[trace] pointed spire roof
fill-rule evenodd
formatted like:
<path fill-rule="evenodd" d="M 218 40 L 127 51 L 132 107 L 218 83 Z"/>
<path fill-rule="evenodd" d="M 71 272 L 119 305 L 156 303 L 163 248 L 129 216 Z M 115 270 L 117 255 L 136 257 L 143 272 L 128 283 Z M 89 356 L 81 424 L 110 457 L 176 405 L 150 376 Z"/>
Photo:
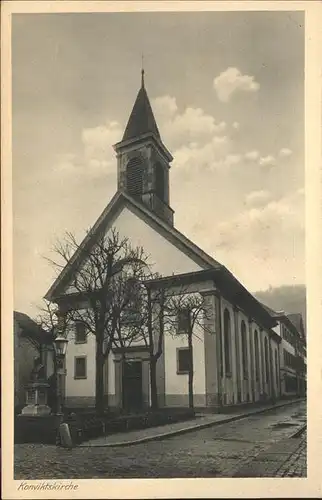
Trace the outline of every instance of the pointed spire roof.
<path fill-rule="evenodd" d="M 126 141 L 147 133 L 152 133 L 156 135 L 156 137 L 160 139 L 160 135 L 153 113 L 147 93 L 145 88 L 144 81 L 144 69 L 142 69 L 141 74 L 141 87 L 139 91 L 135 102 L 129 119 L 124 133 L 122 141 Z"/>

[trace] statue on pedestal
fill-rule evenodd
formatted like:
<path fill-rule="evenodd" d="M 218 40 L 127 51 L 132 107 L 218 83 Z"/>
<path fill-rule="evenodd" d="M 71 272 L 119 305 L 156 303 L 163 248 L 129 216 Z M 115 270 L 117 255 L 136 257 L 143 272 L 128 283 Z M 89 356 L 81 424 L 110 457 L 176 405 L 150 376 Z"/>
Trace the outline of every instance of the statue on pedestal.
<path fill-rule="evenodd" d="M 43 416 L 51 414 L 51 410 L 47 404 L 47 394 L 49 386 L 47 382 L 45 368 L 41 361 L 38 357 L 34 362 L 34 366 L 31 372 L 30 377 L 30 381 L 26 388 L 26 406 L 22 410 L 21 415 L 32 416 Z"/>

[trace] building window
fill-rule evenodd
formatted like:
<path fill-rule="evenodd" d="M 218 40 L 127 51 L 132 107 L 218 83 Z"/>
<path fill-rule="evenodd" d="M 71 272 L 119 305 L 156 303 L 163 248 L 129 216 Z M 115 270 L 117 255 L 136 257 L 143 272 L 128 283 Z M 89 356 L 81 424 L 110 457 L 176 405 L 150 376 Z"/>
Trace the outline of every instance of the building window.
<path fill-rule="evenodd" d="M 296 392 L 297 388 L 297 382 L 296 378 L 288 375 L 286 375 L 285 378 L 285 388 L 286 392 Z"/>
<path fill-rule="evenodd" d="M 74 368 L 74 378 L 77 379 L 85 379 L 87 378 L 86 361 L 86 356 L 78 356 L 80 357 L 75 357 Z"/>
<path fill-rule="evenodd" d="M 190 355 L 189 348 L 178 348 L 177 351 L 177 374 L 188 374 L 190 369 Z"/>
<path fill-rule="evenodd" d="M 86 343 L 87 341 L 86 327 L 84 323 L 80 321 L 79 321 L 75 323 L 75 343 Z"/>
<path fill-rule="evenodd" d="M 190 331 L 190 311 L 187 309 L 180 309 L 177 315 L 177 333 L 180 334 L 188 334 Z"/>
<path fill-rule="evenodd" d="M 278 356 L 277 349 L 275 349 L 275 368 L 276 382 L 276 386 L 278 386 L 279 377 L 278 362 Z"/>
<path fill-rule="evenodd" d="M 165 175 L 164 170 L 161 164 L 160 163 L 156 163 L 155 168 L 155 188 L 157 196 L 163 201 L 165 201 Z"/>
<path fill-rule="evenodd" d="M 265 365 L 266 379 L 266 383 L 270 382 L 269 381 L 269 368 L 268 351 L 268 341 L 266 336 L 265 338 Z"/>
<path fill-rule="evenodd" d="M 225 370 L 226 376 L 231 374 L 231 326 L 229 310 L 225 309 L 224 314 L 224 352 Z"/>
<path fill-rule="evenodd" d="M 126 172 L 126 178 L 127 192 L 135 198 L 140 198 L 143 193 L 143 180 L 144 166 L 142 165 L 142 161 L 140 157 L 135 157 L 130 160 L 127 165 Z"/>
<path fill-rule="evenodd" d="M 255 330 L 254 337 L 255 337 L 254 341 L 255 351 L 255 369 L 256 379 L 258 382 L 259 378 L 259 374 L 260 370 L 259 363 L 259 347 L 258 336 L 258 332 L 259 331 Z"/>
<path fill-rule="evenodd" d="M 246 326 L 244 321 L 242 321 L 241 324 L 241 335 L 242 353 L 243 373 L 244 380 L 245 379 L 247 379 L 248 375 L 248 366 L 247 347 L 247 341 Z"/>
<path fill-rule="evenodd" d="M 290 368 L 296 369 L 296 360 L 295 356 L 290 353 L 286 350 L 284 348 L 284 362 L 285 366 L 286 366 Z"/>
<path fill-rule="evenodd" d="M 122 324 L 125 325 L 130 325 L 128 324 L 139 326 L 141 322 L 142 295 L 141 285 L 137 279 L 133 278 L 128 278 L 125 284 L 124 296 L 125 306 L 121 314 L 122 318 Z"/>

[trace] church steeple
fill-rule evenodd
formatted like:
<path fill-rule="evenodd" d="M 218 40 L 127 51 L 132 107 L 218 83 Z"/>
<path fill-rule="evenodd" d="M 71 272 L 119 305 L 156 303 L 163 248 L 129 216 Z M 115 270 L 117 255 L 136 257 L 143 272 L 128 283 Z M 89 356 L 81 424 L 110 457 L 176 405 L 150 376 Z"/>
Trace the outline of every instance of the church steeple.
<path fill-rule="evenodd" d="M 144 69 L 142 69 L 141 74 L 141 87 L 139 91 L 130 116 L 124 133 L 122 141 L 128 140 L 139 136 L 146 133 L 151 133 L 155 134 L 160 139 L 160 134 L 155 120 L 148 96 L 145 88 L 144 81 Z"/>
<path fill-rule="evenodd" d="M 141 72 L 141 85 L 121 141 L 114 146 L 118 160 L 118 189 L 126 192 L 138 201 L 142 202 L 153 212 L 169 224 L 173 226 L 173 211 L 169 205 L 169 175 L 170 163 L 173 159 L 171 154 L 163 144 L 146 90 L 144 78 L 144 68 Z"/>

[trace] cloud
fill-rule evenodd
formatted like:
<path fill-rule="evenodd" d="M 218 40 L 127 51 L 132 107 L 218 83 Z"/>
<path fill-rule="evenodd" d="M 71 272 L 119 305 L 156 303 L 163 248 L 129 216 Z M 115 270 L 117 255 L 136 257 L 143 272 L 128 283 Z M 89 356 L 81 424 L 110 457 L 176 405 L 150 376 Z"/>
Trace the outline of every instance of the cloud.
<path fill-rule="evenodd" d="M 232 125 L 233 129 L 238 130 L 240 129 L 240 125 L 239 122 L 234 121 Z"/>
<path fill-rule="evenodd" d="M 92 128 L 83 129 L 82 134 L 82 142 L 84 146 L 84 153 L 85 159 L 89 161 L 94 160 L 102 162 L 102 167 L 112 156 L 114 159 L 114 151 L 112 146 L 122 138 L 122 129 L 119 123 L 115 121 L 109 121 L 104 125 L 100 125 L 96 127 Z"/>
<path fill-rule="evenodd" d="M 168 120 L 176 114 L 178 109 L 177 104 L 175 98 L 168 95 L 160 96 L 152 100 L 152 104 L 153 110 L 158 123 L 160 119 L 163 122 Z"/>
<path fill-rule="evenodd" d="M 215 137 L 208 142 L 202 145 L 195 142 L 183 146 L 179 148 L 174 152 L 173 171 L 178 173 L 184 169 L 191 172 L 193 171 L 197 173 L 202 169 L 214 170 L 229 164 L 236 163 L 237 158 L 233 157 L 238 155 L 229 155 L 230 143 L 228 136 Z"/>
<path fill-rule="evenodd" d="M 246 205 L 251 206 L 249 207 L 265 205 L 270 198 L 271 198 L 271 194 L 269 191 L 265 190 L 257 190 L 259 191 L 254 191 L 250 193 L 246 196 L 245 201 Z"/>
<path fill-rule="evenodd" d="M 259 83 L 256 82 L 254 76 L 242 75 L 239 69 L 233 67 L 229 67 L 223 72 L 218 76 L 214 78 L 213 85 L 215 90 L 217 94 L 218 99 L 223 102 L 229 102 L 230 98 L 235 94 L 241 92 L 254 93 L 258 91 L 260 87 Z"/>
<path fill-rule="evenodd" d="M 260 166 L 272 166 L 276 164 L 276 160 L 274 156 L 270 155 L 263 157 L 260 158 L 259 163 Z"/>
<path fill-rule="evenodd" d="M 161 96 L 152 100 L 151 104 L 160 130 L 161 135 L 164 141 L 173 151 L 177 148 L 192 142 L 197 143 L 204 144 L 208 142 L 216 135 L 220 135 L 226 132 L 227 124 L 223 121 L 217 122 L 213 116 L 206 113 L 203 109 L 189 106 L 180 113 L 175 98 L 170 96 Z"/>
<path fill-rule="evenodd" d="M 223 222 L 219 224 L 217 229 L 221 235 L 221 244 L 230 246 L 238 242 L 247 242 L 251 236 L 252 242 L 259 246 L 273 240 L 277 243 L 289 237 L 294 230 L 299 231 L 304 231 L 304 194 L 302 188 L 295 191 L 277 200 L 272 200 L 267 203 L 262 203 L 257 207 L 251 206 L 247 209 L 231 219 Z M 248 194 L 248 201 L 253 202 L 255 199 L 264 201 L 264 198 L 268 199 L 271 195 L 266 191 L 259 191 Z"/>
<path fill-rule="evenodd" d="M 282 276 L 283 281 L 291 283 L 295 282 L 299 283 L 305 281 L 304 270 L 304 197 L 302 191 L 298 190 L 276 200 L 271 200 L 265 203 L 264 198 L 269 195 L 265 192 L 256 196 L 258 200 L 262 198 L 263 203 L 257 206 L 249 206 L 243 211 L 222 222 L 218 223 L 211 232 L 212 241 L 207 244 L 213 247 L 212 252 L 218 260 L 224 259 L 226 266 L 244 283 L 253 290 L 260 288 L 265 283 L 276 285 Z M 250 196 L 250 201 L 255 201 L 256 195 Z M 250 266 L 253 271 L 249 273 Z M 248 266 L 244 267 L 247 260 Z"/>
<path fill-rule="evenodd" d="M 291 156 L 293 151 L 288 148 L 282 148 L 279 152 L 279 156 L 283 158 L 286 158 Z"/>
<path fill-rule="evenodd" d="M 253 161 L 254 161 L 258 160 L 260 155 L 259 152 L 254 150 L 254 151 L 247 152 L 244 156 L 246 160 Z"/>
<path fill-rule="evenodd" d="M 56 162 L 53 167 L 53 173 L 64 177 L 75 175 L 96 178 L 102 177 L 111 174 L 116 175 L 116 166 L 115 153 L 112 146 L 122 138 L 122 128 L 118 122 L 114 121 L 109 121 L 105 124 L 90 128 L 82 129 L 81 138 L 83 148 L 79 155 L 71 153 L 58 156 Z"/>

